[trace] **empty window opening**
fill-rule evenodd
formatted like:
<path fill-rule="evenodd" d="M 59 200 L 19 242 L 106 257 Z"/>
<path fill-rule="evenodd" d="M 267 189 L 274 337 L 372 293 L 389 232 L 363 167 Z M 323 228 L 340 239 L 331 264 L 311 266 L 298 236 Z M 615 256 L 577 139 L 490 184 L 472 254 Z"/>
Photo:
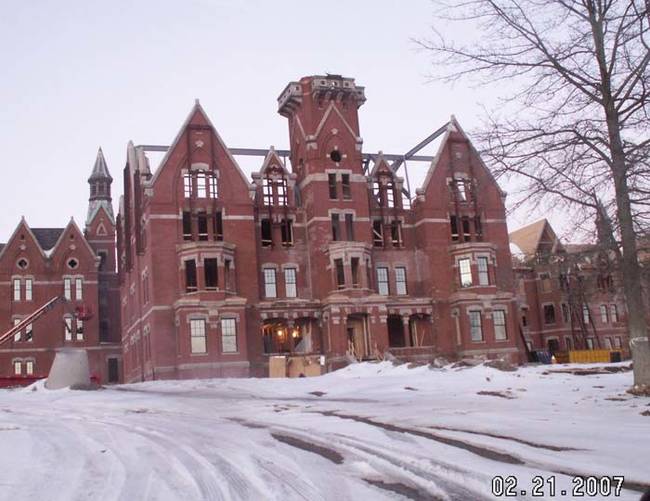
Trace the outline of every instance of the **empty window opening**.
<path fill-rule="evenodd" d="M 387 319 L 388 339 L 390 347 L 406 347 L 406 342 L 404 332 L 404 326 L 401 315 L 388 315 Z"/>
<path fill-rule="evenodd" d="M 570 311 L 569 307 L 566 303 L 562 303 L 561 306 L 563 320 L 564 324 L 569 324 L 570 322 Z"/>
<path fill-rule="evenodd" d="M 391 240 L 393 247 L 402 247 L 402 236 L 401 221 L 397 220 L 393 220 L 391 223 Z"/>
<path fill-rule="evenodd" d="M 333 241 L 337 241 L 340 240 L 341 234 L 340 236 L 339 214 L 335 213 L 331 215 L 331 221 L 332 237 Z"/>
<path fill-rule="evenodd" d="M 459 241 L 459 235 L 458 220 L 457 216 L 451 214 L 450 219 L 450 224 L 452 241 Z"/>
<path fill-rule="evenodd" d="M 197 274 L 196 261 L 193 259 L 185 261 L 185 284 L 186 292 L 193 292 L 197 291 Z"/>
<path fill-rule="evenodd" d="M 182 215 L 182 219 L 183 239 L 186 241 L 192 241 L 192 228 L 191 213 L 188 211 L 184 211 Z"/>
<path fill-rule="evenodd" d="M 203 319 L 190 319 L 190 343 L 191 353 L 207 353 L 206 336 L 206 321 Z"/>
<path fill-rule="evenodd" d="M 336 284 L 338 289 L 341 289 L 345 288 L 345 277 L 343 259 L 335 259 L 334 264 L 335 262 Z"/>
<path fill-rule="evenodd" d="M 389 286 L 388 267 L 378 267 L 376 271 L 377 277 L 377 287 L 379 295 L 389 295 Z"/>
<path fill-rule="evenodd" d="M 76 259 L 72 258 L 73 259 L 68 260 L 67 264 L 69 268 L 74 269 L 76 269 L 77 268 L 79 263 L 78 262 Z"/>
<path fill-rule="evenodd" d="M 492 314 L 494 325 L 494 332 L 496 340 L 507 340 L 506 315 L 504 310 L 494 310 Z"/>
<path fill-rule="evenodd" d="M 573 343 L 571 337 L 565 337 L 565 348 L 567 351 L 571 351 L 573 348 Z"/>
<path fill-rule="evenodd" d="M 218 241 L 223 241 L 223 216 L 221 210 L 214 213 L 213 226 L 214 239 Z"/>
<path fill-rule="evenodd" d="M 333 162 L 337 163 L 341 162 L 342 156 L 340 152 L 337 150 L 335 149 L 330 152 L 330 158 Z"/>
<path fill-rule="evenodd" d="M 618 312 L 617 307 L 615 304 L 611 304 L 610 307 L 610 315 L 611 321 L 612 323 L 616 323 L 619 321 L 618 318 Z"/>
<path fill-rule="evenodd" d="M 296 268 L 287 268 L 284 270 L 285 288 L 285 293 L 287 298 L 293 298 L 297 297 Z"/>
<path fill-rule="evenodd" d="M 348 200 L 352 199 L 351 194 L 350 175 L 348 174 L 343 174 L 341 175 L 342 185 L 342 193 L 343 199 Z"/>
<path fill-rule="evenodd" d="M 293 241 L 293 224 L 292 220 L 288 219 L 283 219 L 281 222 L 281 230 L 282 246 L 292 246 L 294 242 Z"/>
<path fill-rule="evenodd" d="M 381 220 L 374 220 L 372 228 L 373 238 L 373 243 L 374 247 L 384 247 L 383 230 L 383 226 Z"/>
<path fill-rule="evenodd" d="M 395 267 L 396 293 L 398 295 L 407 295 L 408 291 L 407 290 L 407 282 L 406 267 Z"/>
<path fill-rule="evenodd" d="M 272 225 L 270 219 L 261 219 L 261 240 L 262 246 L 269 247 L 267 246 L 272 246 L 273 242 L 272 237 Z"/>
<path fill-rule="evenodd" d="M 481 311 L 469 311 L 470 328 L 470 332 L 471 340 L 475 342 L 483 341 L 482 320 Z"/>
<path fill-rule="evenodd" d="M 460 279 L 460 283 L 461 287 L 468 287 L 472 286 L 472 281 L 471 262 L 469 258 L 463 258 L 458 260 L 459 271 Z"/>
<path fill-rule="evenodd" d="M 474 220 L 475 228 L 475 232 L 476 240 L 478 241 L 482 241 L 483 239 L 483 232 L 481 218 L 480 216 L 475 216 Z"/>
<path fill-rule="evenodd" d="M 204 258 L 204 265 L 205 285 L 206 289 L 216 289 L 218 286 L 218 260 L 215 258 Z"/>
<path fill-rule="evenodd" d="M 381 205 L 381 189 L 380 184 L 377 180 L 372 183 L 372 190 L 373 196 L 375 200 L 378 205 Z"/>
<path fill-rule="evenodd" d="M 108 368 L 108 383 L 115 383 L 119 382 L 119 375 L 118 358 L 110 358 L 107 360 Z"/>
<path fill-rule="evenodd" d="M 551 354 L 553 354 L 559 351 L 559 340 L 554 338 L 547 340 L 547 344 L 548 350 Z"/>
<path fill-rule="evenodd" d="M 357 257 L 352 257 L 351 260 L 351 265 L 352 283 L 352 287 L 359 287 L 359 265 L 360 259 Z"/>
<path fill-rule="evenodd" d="M 224 262 L 224 289 L 229 291 L 232 287 L 231 268 L 231 260 L 229 259 L 225 259 Z"/>
<path fill-rule="evenodd" d="M 101 271 L 105 271 L 108 257 L 108 255 L 106 251 L 98 251 L 98 256 L 100 259 L 99 267 L 98 270 Z"/>
<path fill-rule="evenodd" d="M 273 298 L 277 297 L 276 277 L 276 273 L 275 269 L 270 268 L 266 268 L 263 270 L 265 293 L 265 298 Z"/>
<path fill-rule="evenodd" d="M 477 260 L 478 277 L 479 281 L 479 285 L 485 285 L 483 286 L 489 285 L 488 259 L 487 257 L 478 257 Z"/>
<path fill-rule="evenodd" d="M 207 183 L 207 177 L 205 172 L 199 172 L 196 179 L 197 183 L 197 198 L 208 198 Z"/>
<path fill-rule="evenodd" d="M 553 324 L 556 322 L 555 309 L 555 308 L 553 304 L 547 304 L 543 306 L 543 310 L 544 322 L 546 324 Z"/>
<path fill-rule="evenodd" d="M 32 342 L 33 340 L 33 328 L 32 324 L 28 324 L 25 329 L 25 339 L 23 339 L 27 342 Z"/>
<path fill-rule="evenodd" d="M 329 198 L 332 199 L 338 199 L 337 190 L 336 174 L 332 174 L 328 174 L 328 180 Z"/>
<path fill-rule="evenodd" d="M 386 184 L 386 202 L 388 207 L 390 208 L 394 208 L 395 206 L 395 193 L 394 184 L 392 181 Z"/>
<path fill-rule="evenodd" d="M 600 310 L 601 322 L 605 324 L 608 323 L 609 318 L 608 315 L 608 310 L 607 305 L 600 305 Z"/>
<path fill-rule="evenodd" d="M 470 220 L 468 216 L 462 216 L 461 220 L 462 222 L 463 237 L 464 241 L 470 241 L 471 237 Z"/>
<path fill-rule="evenodd" d="M 287 187 L 287 183 L 286 179 L 282 178 L 275 181 L 277 198 L 279 206 L 287 206 L 288 204 Z"/>
<path fill-rule="evenodd" d="M 349 213 L 345 213 L 345 223 L 347 239 L 349 241 L 354 241 L 354 223 L 353 214 Z"/>
<path fill-rule="evenodd" d="M 199 241 L 208 241 L 208 227 L 207 212 L 199 212 L 197 216 L 198 236 Z"/>
<path fill-rule="evenodd" d="M 272 181 L 268 178 L 264 178 L 262 182 L 263 203 L 265 206 L 269 206 L 273 205 L 273 192 Z"/>

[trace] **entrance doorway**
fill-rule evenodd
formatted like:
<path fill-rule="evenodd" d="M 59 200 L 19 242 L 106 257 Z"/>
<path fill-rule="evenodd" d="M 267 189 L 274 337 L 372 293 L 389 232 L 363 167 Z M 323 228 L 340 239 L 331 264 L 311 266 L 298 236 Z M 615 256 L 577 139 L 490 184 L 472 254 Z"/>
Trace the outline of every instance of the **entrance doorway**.
<path fill-rule="evenodd" d="M 406 342 L 404 332 L 404 327 L 401 315 L 388 315 L 387 319 L 388 337 L 390 347 L 406 347 Z"/>
<path fill-rule="evenodd" d="M 108 383 L 119 383 L 119 373 L 118 358 L 110 358 L 107 360 L 108 368 Z"/>
<path fill-rule="evenodd" d="M 356 358 L 356 359 L 361 360 L 369 358 L 371 353 L 371 349 L 369 335 L 367 325 L 367 315 L 350 315 L 348 318 L 346 327 L 348 343 L 348 353 Z"/>

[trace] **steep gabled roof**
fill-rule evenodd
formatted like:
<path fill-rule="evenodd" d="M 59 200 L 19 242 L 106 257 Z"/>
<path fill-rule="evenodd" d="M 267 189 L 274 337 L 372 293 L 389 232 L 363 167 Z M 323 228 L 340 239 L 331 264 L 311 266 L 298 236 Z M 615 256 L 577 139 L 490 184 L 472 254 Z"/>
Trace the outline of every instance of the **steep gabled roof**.
<path fill-rule="evenodd" d="M 32 228 L 31 230 L 40 246 L 43 251 L 48 251 L 54 248 L 65 228 Z"/>
<path fill-rule="evenodd" d="M 270 146 L 269 150 L 260 169 L 259 174 L 263 176 L 266 170 L 272 165 L 278 165 L 284 172 L 287 177 L 291 174 L 286 168 L 282 160 L 278 155 L 274 147 L 275 146 Z"/>
<path fill-rule="evenodd" d="M 88 180 L 90 182 L 94 180 L 104 179 L 112 181 L 112 178 L 108 170 L 107 164 L 104 157 L 102 149 L 100 147 L 97 154 L 96 161 L 93 168 L 91 175 Z"/>
<path fill-rule="evenodd" d="M 391 166 L 385 159 L 382 151 L 379 151 L 376 157 L 374 157 L 373 162 L 374 162 L 373 167 L 370 173 L 370 177 L 375 177 L 379 172 L 383 168 L 389 172 L 394 175 L 394 173 Z"/>
<path fill-rule="evenodd" d="M 544 236 L 546 236 L 552 243 L 554 251 L 559 250 L 564 250 L 564 248 L 556 235 L 547 219 L 542 219 L 518 229 L 509 234 L 510 241 L 515 244 L 528 256 L 533 256 L 537 253 Z"/>

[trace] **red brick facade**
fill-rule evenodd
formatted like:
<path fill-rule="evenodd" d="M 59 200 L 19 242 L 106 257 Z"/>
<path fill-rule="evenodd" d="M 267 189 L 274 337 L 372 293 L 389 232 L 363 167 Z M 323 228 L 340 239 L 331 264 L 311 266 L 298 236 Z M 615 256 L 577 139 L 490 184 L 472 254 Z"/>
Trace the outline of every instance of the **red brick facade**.
<path fill-rule="evenodd" d="M 60 304 L 0 346 L 0 385 L 22 384 L 47 375 L 58 347 L 82 347 L 87 349 L 92 376 L 103 383 L 121 381 L 121 351 L 119 341 L 119 293 L 115 263 L 115 229 L 110 200 L 110 178 L 100 149 L 93 174 L 89 180 L 91 188 L 90 206 L 85 232 L 81 231 L 72 219 L 65 228 L 31 228 L 23 218 L 6 244 L 0 246 L 0 282 L 4 285 L 0 290 L 0 323 L 2 333 L 9 330 L 15 322 L 31 314 L 54 297 L 65 296 L 69 301 Z M 85 321 L 75 317 L 75 311 L 80 307 L 90 315 Z"/>
<path fill-rule="evenodd" d="M 288 119 L 291 169 L 272 149 L 251 181 L 244 174 L 197 102 L 159 167 L 152 171 L 144 149 L 129 143 L 124 173 L 125 191 L 117 221 L 118 259 L 125 380 L 267 374 L 269 354 L 297 352 L 323 355 L 326 368 L 336 368 L 351 358 L 370 358 L 388 351 L 413 358 L 476 356 L 519 358 L 522 351 L 504 206 L 505 197 L 456 121 L 451 121 L 425 181 L 412 200 L 402 196 L 403 182 L 378 153 L 368 173 L 364 171 L 358 109 L 365 102 L 364 90 L 349 78 L 316 76 L 290 83 L 279 97 L 279 113 Z"/>

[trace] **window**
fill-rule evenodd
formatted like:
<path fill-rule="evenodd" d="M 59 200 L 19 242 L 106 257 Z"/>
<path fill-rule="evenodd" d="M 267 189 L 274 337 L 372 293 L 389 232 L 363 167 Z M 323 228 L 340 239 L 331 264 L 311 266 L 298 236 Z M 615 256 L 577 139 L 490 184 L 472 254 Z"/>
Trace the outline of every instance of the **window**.
<path fill-rule="evenodd" d="M 476 342 L 479 341 L 483 341 L 483 337 L 481 315 L 481 311 L 469 311 L 470 326 L 470 330 L 471 340 Z"/>
<path fill-rule="evenodd" d="M 479 285 L 489 285 L 488 261 L 488 257 L 478 257 L 477 260 L 478 275 Z"/>
<path fill-rule="evenodd" d="M 383 238 L 383 226 L 381 220 L 373 220 L 373 225 L 372 229 L 373 237 L 373 243 L 374 247 L 383 247 L 384 243 Z"/>
<path fill-rule="evenodd" d="M 18 331 L 14 333 L 14 342 L 20 342 L 22 337 L 22 332 L 20 331 Z M 21 319 L 14 319 L 13 323 L 14 325 L 14 327 L 21 323 Z"/>
<path fill-rule="evenodd" d="M 459 235 L 458 220 L 457 216 L 451 214 L 450 219 L 450 225 L 452 241 L 456 241 L 455 242 L 459 241 Z"/>
<path fill-rule="evenodd" d="M 293 246 L 293 221 L 289 219 L 281 219 L 281 228 L 282 246 Z"/>
<path fill-rule="evenodd" d="M 337 289 L 341 289 L 345 288 L 345 278 L 343 260 L 341 259 L 334 259 L 335 268 Z"/>
<path fill-rule="evenodd" d="M 351 260 L 352 285 L 352 287 L 359 287 L 359 267 L 360 259 L 357 257 L 352 257 Z"/>
<path fill-rule="evenodd" d="M 391 239 L 393 247 L 402 247 L 402 240 L 401 221 L 397 220 L 393 220 L 391 223 Z"/>
<path fill-rule="evenodd" d="M 590 322 L 590 312 L 589 308 L 587 304 L 583 304 L 583 321 L 586 325 L 587 324 Z"/>
<path fill-rule="evenodd" d="M 345 215 L 345 221 L 347 240 L 349 241 L 353 241 L 354 239 L 354 227 L 353 214 L 347 213 Z"/>
<path fill-rule="evenodd" d="M 204 319 L 190 319 L 191 349 L 191 353 L 207 353 L 206 342 L 206 323 Z"/>
<path fill-rule="evenodd" d="M 205 172 L 202 171 L 197 173 L 197 198 L 208 198 L 207 185 L 207 177 Z"/>
<path fill-rule="evenodd" d="M 185 261 L 185 278 L 186 292 L 194 292 L 198 290 L 197 283 L 197 276 L 196 261 L 193 259 Z"/>
<path fill-rule="evenodd" d="M 214 213 L 213 224 L 213 229 L 214 239 L 218 241 L 223 241 L 223 219 L 221 210 Z"/>
<path fill-rule="evenodd" d="M 273 193 L 272 184 L 271 180 L 266 176 L 262 181 L 262 185 L 263 203 L 265 206 L 269 206 L 273 205 Z"/>
<path fill-rule="evenodd" d="M 204 271 L 205 285 L 206 289 L 216 289 L 218 286 L 218 262 L 216 258 L 204 258 Z"/>
<path fill-rule="evenodd" d="M 376 272 L 377 274 L 377 283 L 378 293 L 381 295 L 389 295 L 389 287 L 388 268 L 384 267 L 378 267 Z"/>
<path fill-rule="evenodd" d="M 329 175 L 328 173 L 328 178 L 329 198 L 332 199 L 336 199 L 338 198 L 337 193 L 336 178 L 336 174 L 330 173 Z"/>
<path fill-rule="evenodd" d="M 211 173 L 208 175 L 209 183 L 209 196 L 215 199 L 218 198 L 218 190 L 217 177 L 215 173 Z"/>
<path fill-rule="evenodd" d="M 199 212 L 197 216 L 198 228 L 198 239 L 201 241 L 208 241 L 208 225 L 207 216 L 206 212 Z"/>
<path fill-rule="evenodd" d="M 283 206 L 288 206 L 287 199 L 287 180 L 283 178 L 275 181 L 277 195 L 278 205 Z"/>
<path fill-rule="evenodd" d="M 612 349 L 612 343 L 610 337 L 605 337 L 604 340 L 605 349 L 610 350 Z"/>
<path fill-rule="evenodd" d="M 192 195 L 192 178 L 191 173 L 187 173 L 183 175 L 184 197 L 189 199 Z"/>
<path fill-rule="evenodd" d="M 226 290 L 230 290 L 231 288 L 231 260 L 229 259 L 225 259 L 224 262 L 224 289 Z"/>
<path fill-rule="evenodd" d="M 593 350 L 594 348 L 594 339 L 590 337 L 586 339 L 587 349 L 589 350 Z"/>
<path fill-rule="evenodd" d="M 21 299 L 21 283 L 20 279 L 13 279 L 13 300 L 16 301 L 20 301 Z"/>
<path fill-rule="evenodd" d="M 482 241 L 483 237 L 482 228 L 481 217 L 479 216 L 475 216 L 474 220 L 475 228 L 475 232 L 476 240 L 478 241 Z"/>
<path fill-rule="evenodd" d="M 386 184 L 386 197 L 387 207 L 392 208 L 396 207 L 395 206 L 395 194 L 394 185 L 392 181 Z"/>
<path fill-rule="evenodd" d="M 83 298 L 83 279 L 81 278 L 76 278 L 75 281 L 75 299 L 78 300 L 82 300 Z"/>
<path fill-rule="evenodd" d="M 32 360 L 27 360 L 25 363 L 25 371 L 26 375 L 33 375 L 34 373 L 34 361 Z"/>
<path fill-rule="evenodd" d="M 276 273 L 275 269 L 269 268 L 265 268 L 263 271 L 265 291 L 265 297 L 269 298 L 273 298 L 277 297 L 276 278 Z"/>
<path fill-rule="evenodd" d="M 463 237 L 464 241 L 471 241 L 471 239 L 470 220 L 468 216 L 462 216 L 461 220 L 463 233 Z"/>
<path fill-rule="evenodd" d="M 64 336 L 66 341 L 72 341 L 72 318 L 70 317 L 65 317 L 64 320 Z"/>
<path fill-rule="evenodd" d="M 618 316 L 617 305 L 615 304 L 611 304 L 610 307 L 610 315 L 611 321 L 612 323 L 616 323 L 620 320 L 618 320 Z"/>
<path fill-rule="evenodd" d="M 566 324 L 570 323 L 570 314 L 568 305 L 566 303 L 562 303 L 561 306 L 563 321 Z"/>
<path fill-rule="evenodd" d="M 340 240 L 339 214 L 333 213 L 335 214 L 331 214 L 332 240 L 336 241 Z"/>
<path fill-rule="evenodd" d="M 22 373 L 22 362 L 17 360 L 13 362 L 14 370 L 14 374 L 17 375 L 21 375 Z"/>
<path fill-rule="evenodd" d="M 25 278 L 25 300 L 30 301 L 32 300 L 33 296 L 33 281 L 31 278 L 27 278 L 26 280 Z"/>
<path fill-rule="evenodd" d="M 472 286 L 472 282 L 471 263 L 469 258 L 463 258 L 458 260 L 459 269 L 460 277 L 460 283 L 461 287 L 467 287 Z"/>
<path fill-rule="evenodd" d="M 494 310 L 492 315 L 493 317 L 495 340 L 506 340 L 507 338 L 506 319 L 506 315 L 504 310 Z"/>
<path fill-rule="evenodd" d="M 76 319 L 76 340 L 79 341 L 83 341 L 84 337 L 84 325 L 82 320 L 78 319 Z"/>
<path fill-rule="evenodd" d="M 616 349 L 621 349 L 622 347 L 622 340 L 620 336 L 618 336 L 614 338 L 614 345 Z"/>
<path fill-rule="evenodd" d="M 106 267 L 106 263 L 107 261 L 108 255 L 106 251 L 98 251 L 97 253 L 100 258 L 100 262 L 98 270 L 101 271 L 105 271 Z"/>
<path fill-rule="evenodd" d="M 71 300 L 72 296 L 71 287 L 72 289 L 72 282 L 71 278 L 64 278 L 64 295 L 65 299 L 70 300 Z"/>
<path fill-rule="evenodd" d="M 544 323 L 548 325 L 549 324 L 553 324 L 556 322 L 555 309 L 553 304 L 545 304 L 544 306 L 543 304 L 543 309 Z"/>
<path fill-rule="evenodd" d="M 261 219 L 261 242 L 264 247 L 272 246 L 273 241 L 272 240 L 272 227 L 270 219 Z"/>
<path fill-rule="evenodd" d="M 541 288 L 542 292 L 551 292 L 552 287 L 551 286 L 551 282 L 550 275 L 547 273 L 540 273 L 539 277 L 541 281 Z"/>
<path fill-rule="evenodd" d="M 406 267 L 395 267 L 396 287 L 396 295 L 407 295 L 407 282 Z"/>
<path fill-rule="evenodd" d="M 571 351 L 573 348 L 572 344 L 573 345 L 571 337 L 565 337 L 565 347 L 567 351 Z"/>
<path fill-rule="evenodd" d="M 221 320 L 222 340 L 222 353 L 237 353 L 237 342 L 236 323 L 236 319 L 232 318 L 224 318 Z"/>
<path fill-rule="evenodd" d="M 182 215 L 183 240 L 188 241 L 192 240 L 192 230 L 191 213 L 188 211 L 184 211 Z"/>
<path fill-rule="evenodd" d="M 284 270 L 285 288 L 286 298 L 293 298 L 297 297 L 296 268 L 287 268 Z"/>
<path fill-rule="evenodd" d="M 600 310 L 601 322 L 604 323 L 608 323 L 608 309 L 607 305 L 600 305 Z"/>
<path fill-rule="evenodd" d="M 343 199 L 347 200 L 351 199 L 351 194 L 350 175 L 348 174 L 342 174 L 341 178 L 342 180 L 342 193 Z"/>
<path fill-rule="evenodd" d="M 31 323 L 27 325 L 25 331 L 25 341 L 28 342 L 32 342 L 33 340 L 33 327 Z"/>

